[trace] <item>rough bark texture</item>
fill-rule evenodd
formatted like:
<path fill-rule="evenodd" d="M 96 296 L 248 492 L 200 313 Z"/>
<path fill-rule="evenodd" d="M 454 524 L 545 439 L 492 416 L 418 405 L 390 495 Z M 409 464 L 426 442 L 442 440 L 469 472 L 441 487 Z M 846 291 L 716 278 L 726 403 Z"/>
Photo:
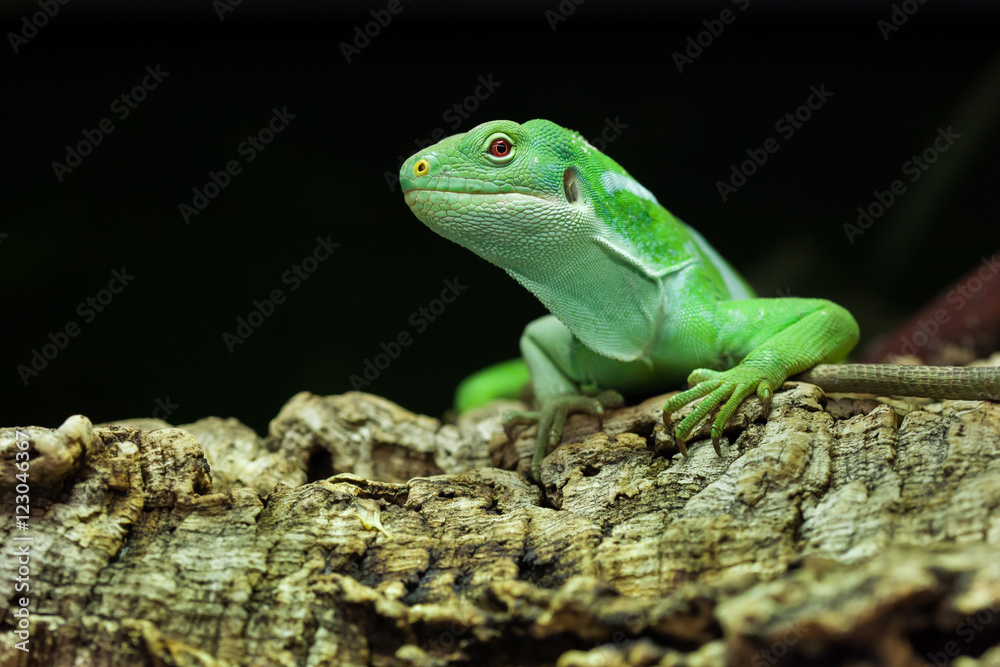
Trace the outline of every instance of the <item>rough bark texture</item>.
<path fill-rule="evenodd" d="M 753 398 L 730 421 L 719 459 L 701 429 L 689 442 L 690 457 L 682 457 L 660 423 L 661 396 L 611 414 L 600 431 L 594 418 L 579 414 L 568 421 L 563 443 L 544 460 L 542 487 L 526 479 L 533 430 L 508 444 L 492 406 L 450 425 L 409 412 L 382 398 L 359 393 L 327 397 L 298 394 L 273 421 L 265 439 L 234 419 L 209 418 L 175 428 L 149 419 L 96 426 L 76 415 L 55 430 L 37 427 L 0 429 L 0 529 L 5 547 L 0 562 L 0 665 L 802 665 L 1000 665 L 1000 404 L 974 402 L 914 403 L 858 397 L 829 398 L 813 385 L 789 383 L 776 397 L 768 420 Z M 27 531 L 16 525 L 18 451 L 30 452 Z M 20 565 L 14 549 L 30 545 L 29 592 L 14 592 Z M 17 649 L 21 597 L 27 597 L 29 652 Z"/>

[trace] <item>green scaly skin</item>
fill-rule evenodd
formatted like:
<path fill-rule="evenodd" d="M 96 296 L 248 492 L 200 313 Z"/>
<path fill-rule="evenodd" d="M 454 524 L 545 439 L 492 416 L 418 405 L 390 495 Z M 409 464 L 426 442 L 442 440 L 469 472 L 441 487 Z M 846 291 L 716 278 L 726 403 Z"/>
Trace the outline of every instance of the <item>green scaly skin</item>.
<path fill-rule="evenodd" d="M 686 380 L 693 387 L 672 397 L 664 407 L 664 424 L 671 425 L 671 414 L 696 398 L 707 397 L 675 427 L 679 447 L 700 420 L 720 406 L 710 432 L 717 453 L 723 426 L 744 399 L 755 393 L 767 404 L 785 378 L 820 364 L 841 361 L 858 341 L 858 326 L 849 311 L 827 300 L 798 298 L 758 299 L 747 283 L 698 233 L 660 206 L 653 195 L 579 134 L 542 119 L 522 123 L 492 121 L 443 140 L 410 157 L 401 167 L 400 181 L 408 207 L 433 231 L 467 248 L 501 268 L 536 295 L 552 314 L 528 324 L 519 344 L 539 410 L 505 414 L 505 428 L 534 423 L 539 425 L 532 471 L 537 480 L 547 446 L 558 444 L 567 414 L 579 410 L 602 416 L 603 401 L 614 400 L 616 394 L 658 391 Z M 508 364 L 473 376 L 465 385 L 476 389 L 458 393 L 460 408 L 509 392 L 517 370 Z M 583 393 L 611 389 L 596 399 Z M 1000 394 L 1000 380 L 994 379 L 993 394 Z"/>

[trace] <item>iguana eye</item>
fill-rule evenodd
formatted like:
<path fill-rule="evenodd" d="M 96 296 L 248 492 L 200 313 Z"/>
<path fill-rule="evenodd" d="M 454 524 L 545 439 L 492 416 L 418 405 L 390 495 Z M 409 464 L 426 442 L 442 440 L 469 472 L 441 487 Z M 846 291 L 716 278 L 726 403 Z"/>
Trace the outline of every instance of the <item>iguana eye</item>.
<path fill-rule="evenodd" d="M 496 157 L 504 157 L 508 155 L 511 149 L 510 142 L 502 138 L 500 138 L 493 141 L 490 146 L 490 153 Z"/>
<path fill-rule="evenodd" d="M 489 140 L 489 144 L 487 152 L 490 159 L 496 162 L 504 162 L 508 160 L 513 156 L 514 150 L 514 146 L 509 138 L 501 134 L 502 135 L 495 135 Z"/>

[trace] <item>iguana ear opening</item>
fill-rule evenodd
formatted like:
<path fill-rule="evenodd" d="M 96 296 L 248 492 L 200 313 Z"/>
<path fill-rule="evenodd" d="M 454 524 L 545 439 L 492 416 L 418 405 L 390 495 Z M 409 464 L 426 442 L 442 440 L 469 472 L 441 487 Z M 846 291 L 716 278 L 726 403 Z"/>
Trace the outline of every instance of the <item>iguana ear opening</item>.
<path fill-rule="evenodd" d="M 564 193 L 568 203 L 573 204 L 579 199 L 579 190 L 577 182 L 577 171 L 575 167 L 568 167 L 564 173 L 563 179 L 564 187 Z"/>

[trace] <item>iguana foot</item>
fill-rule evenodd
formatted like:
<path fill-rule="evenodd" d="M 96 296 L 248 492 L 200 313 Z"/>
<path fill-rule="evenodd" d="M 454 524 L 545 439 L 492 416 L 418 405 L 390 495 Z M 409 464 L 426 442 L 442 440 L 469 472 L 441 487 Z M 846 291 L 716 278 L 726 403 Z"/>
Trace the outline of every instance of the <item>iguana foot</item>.
<path fill-rule="evenodd" d="M 698 406 L 677 425 L 675 434 L 678 447 L 683 455 L 688 455 L 685 440 L 698 422 L 721 404 L 721 408 L 713 421 L 711 432 L 712 443 L 717 455 L 721 456 L 719 443 L 725 424 L 743 401 L 754 392 L 763 400 L 765 416 L 769 413 L 770 404 L 774 389 L 781 385 L 784 378 L 776 371 L 741 365 L 726 371 L 716 371 L 708 369 L 698 369 L 692 372 L 688 379 L 691 388 L 672 397 L 663 407 L 664 426 L 669 429 L 672 425 L 672 413 L 698 398 L 705 397 Z"/>
<path fill-rule="evenodd" d="M 613 391 L 605 391 L 595 397 L 579 395 L 570 395 L 554 396 L 543 400 L 538 411 L 519 411 L 509 410 L 504 413 L 502 420 L 505 433 L 512 442 L 515 438 L 514 429 L 519 426 L 538 425 L 538 429 L 531 469 L 533 478 L 539 482 L 541 462 L 549 446 L 558 445 L 567 416 L 573 412 L 585 412 L 598 418 L 600 426 L 603 427 L 604 407 L 624 404 L 621 395 Z"/>

